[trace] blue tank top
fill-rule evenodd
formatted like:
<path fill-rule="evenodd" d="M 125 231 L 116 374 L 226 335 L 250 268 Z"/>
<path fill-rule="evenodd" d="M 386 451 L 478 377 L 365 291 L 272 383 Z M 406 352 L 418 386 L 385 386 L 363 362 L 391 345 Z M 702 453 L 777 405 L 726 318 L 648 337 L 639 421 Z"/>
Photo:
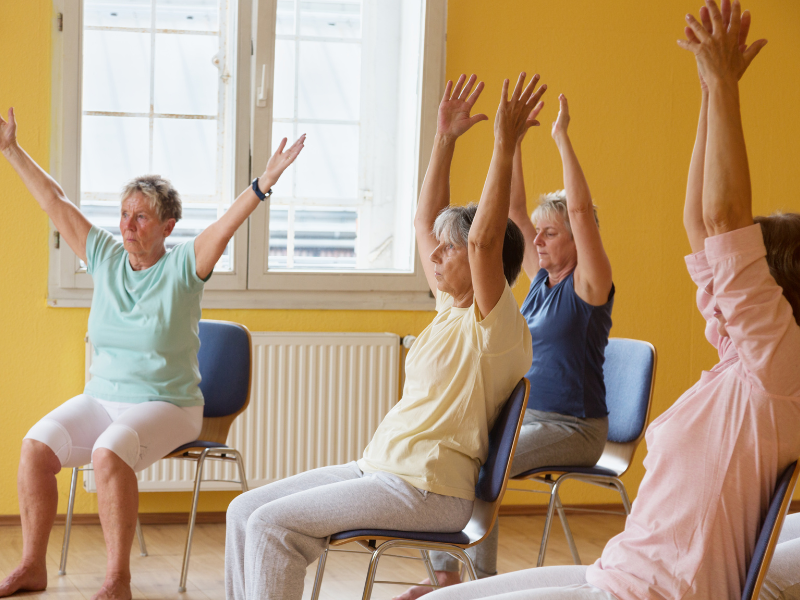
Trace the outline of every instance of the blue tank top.
<path fill-rule="evenodd" d="M 526 376 L 531 385 L 527 408 L 585 418 L 599 418 L 607 416 L 603 375 L 604 354 L 612 322 L 611 315 L 615 290 L 613 283 L 606 305 L 592 306 L 578 296 L 574 288 L 573 273 L 551 288 L 547 288 L 548 272 L 541 268 L 533 280 L 521 310 L 531 331 L 533 356 L 532 365 Z"/>

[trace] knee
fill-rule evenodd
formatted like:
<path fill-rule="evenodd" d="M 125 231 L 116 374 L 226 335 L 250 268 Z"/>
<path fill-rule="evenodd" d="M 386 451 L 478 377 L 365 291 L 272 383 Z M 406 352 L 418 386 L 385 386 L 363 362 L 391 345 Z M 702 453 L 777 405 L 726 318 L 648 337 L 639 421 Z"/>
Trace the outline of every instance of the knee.
<path fill-rule="evenodd" d="M 131 467 L 124 461 L 113 451 L 106 448 L 98 448 L 93 451 L 92 456 L 92 462 L 94 470 L 99 479 L 104 479 L 114 475 L 114 474 L 124 470 L 131 470 Z"/>
<path fill-rule="evenodd" d="M 120 462 L 132 470 L 140 458 L 141 448 L 138 433 L 129 427 L 122 425 L 112 424 L 99 436 L 94 445 L 92 453 L 92 462 L 96 470 L 119 468 Z"/>
<path fill-rule="evenodd" d="M 56 474 L 61 470 L 61 462 L 53 450 L 47 445 L 37 440 L 25 438 L 22 443 L 20 463 L 20 472 L 31 471 L 44 472 Z"/>
<path fill-rule="evenodd" d="M 252 503 L 247 496 L 247 492 L 238 496 L 230 503 L 226 512 L 226 524 L 228 528 L 232 528 L 243 529 L 247 527 L 248 521 L 254 510 Z"/>

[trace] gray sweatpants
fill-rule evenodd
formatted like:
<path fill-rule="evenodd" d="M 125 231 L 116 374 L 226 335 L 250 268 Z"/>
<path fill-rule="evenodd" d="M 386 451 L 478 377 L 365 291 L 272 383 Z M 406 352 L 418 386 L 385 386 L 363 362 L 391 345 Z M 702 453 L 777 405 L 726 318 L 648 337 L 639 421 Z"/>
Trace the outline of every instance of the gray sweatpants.
<path fill-rule="evenodd" d="M 800 512 L 786 516 L 770 567 L 759 596 L 760 600 L 800 600 Z"/>
<path fill-rule="evenodd" d="M 618 600 L 610 593 L 586 583 L 585 575 L 587 566 L 554 566 L 529 569 L 506 574 L 486 580 L 465 583 L 440 589 L 426 596 L 426 600 L 475 600 L 480 599 L 503 600 Z"/>
<path fill-rule="evenodd" d="M 289 600 L 302 598 L 304 578 L 308 565 L 315 561 L 327 546 L 329 536 L 338 532 L 364 528 L 440 532 L 460 532 L 469 520 L 472 512 L 472 501 L 431 493 L 417 489 L 398 477 L 388 473 L 363 473 L 354 461 L 348 464 L 312 470 L 253 490 L 239 496 L 230 504 L 227 513 L 225 568 L 226 599 L 231 600 L 279 599 Z"/>
<path fill-rule="evenodd" d="M 562 414 L 526 409 L 511 470 L 511 477 L 535 468 L 549 466 L 594 466 L 602 454 L 607 438 L 608 418 L 584 419 Z M 488 577 L 497 574 L 497 555 L 499 536 L 499 528 L 496 522 L 491 533 L 482 543 L 467 550 L 473 560 L 479 578 Z M 449 554 L 437 552 L 430 555 L 436 571 L 459 571 L 460 563 Z"/>

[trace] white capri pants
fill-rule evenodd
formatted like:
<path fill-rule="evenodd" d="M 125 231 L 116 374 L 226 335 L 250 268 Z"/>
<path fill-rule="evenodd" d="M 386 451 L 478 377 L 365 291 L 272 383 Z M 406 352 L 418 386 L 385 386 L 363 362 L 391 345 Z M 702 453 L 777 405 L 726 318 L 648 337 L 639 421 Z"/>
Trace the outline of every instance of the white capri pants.
<path fill-rule="evenodd" d="M 64 468 L 80 467 L 92 462 L 92 453 L 101 447 L 111 450 L 136 472 L 144 470 L 183 444 L 196 440 L 202 428 L 203 406 L 181 407 L 161 400 L 141 403 L 126 403 L 101 400 L 85 394 L 72 398 L 45 416 L 31 428 L 24 438 L 42 442 L 53 450 Z"/>

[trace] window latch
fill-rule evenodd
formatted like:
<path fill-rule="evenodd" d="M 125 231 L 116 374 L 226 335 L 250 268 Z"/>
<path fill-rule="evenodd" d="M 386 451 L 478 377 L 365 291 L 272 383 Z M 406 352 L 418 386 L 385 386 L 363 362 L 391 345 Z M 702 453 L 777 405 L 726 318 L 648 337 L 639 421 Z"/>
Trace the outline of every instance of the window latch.
<path fill-rule="evenodd" d="M 266 75 L 266 64 L 262 64 L 261 77 L 261 84 L 258 88 L 257 93 L 256 105 L 259 107 L 266 107 L 267 103 L 266 98 L 266 83 L 265 79 Z"/>
<path fill-rule="evenodd" d="M 60 234 L 58 231 L 54 231 L 53 238 L 54 236 L 54 248 L 59 250 L 60 246 Z"/>

